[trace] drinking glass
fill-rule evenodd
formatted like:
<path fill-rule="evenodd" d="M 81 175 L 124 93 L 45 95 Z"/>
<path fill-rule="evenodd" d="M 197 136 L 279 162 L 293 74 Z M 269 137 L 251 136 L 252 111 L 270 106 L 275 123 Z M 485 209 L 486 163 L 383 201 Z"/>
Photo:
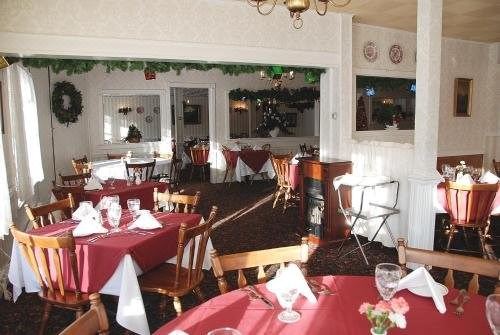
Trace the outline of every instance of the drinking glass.
<path fill-rule="evenodd" d="M 121 206 L 117 203 L 113 202 L 108 209 L 107 214 L 108 221 L 111 227 L 112 227 L 111 232 L 112 233 L 117 232 L 121 229 L 119 229 L 120 220 L 122 212 Z"/>
<path fill-rule="evenodd" d="M 297 298 L 299 293 L 297 288 L 289 288 L 284 290 L 277 296 L 281 306 L 285 308 L 285 310 L 278 314 L 278 319 L 285 323 L 292 323 L 297 322 L 300 318 L 300 314 L 292 309 L 294 303 Z"/>
<path fill-rule="evenodd" d="M 103 210 L 108 210 L 112 203 L 116 203 L 119 204 L 119 196 L 117 195 L 109 195 L 111 196 L 106 196 L 102 198 L 100 204 L 101 202 L 100 209 Z"/>
<path fill-rule="evenodd" d="M 492 294 L 487 297 L 485 305 L 486 305 L 486 316 L 490 326 L 493 335 L 500 335 L 500 294 Z"/>
<path fill-rule="evenodd" d="M 93 208 L 93 204 L 92 201 L 82 201 L 79 203 L 79 207 L 84 208 L 82 207 Z"/>
<path fill-rule="evenodd" d="M 243 335 L 237 329 L 226 327 L 223 328 L 215 329 L 207 333 L 207 335 Z"/>
<path fill-rule="evenodd" d="M 140 209 L 140 199 L 135 199 L 129 199 L 127 200 L 127 204 L 128 210 L 132 213 L 133 219 L 134 220 L 136 220 L 138 216 L 138 212 Z"/>
<path fill-rule="evenodd" d="M 399 281 L 401 277 L 401 269 L 399 265 L 388 263 L 381 263 L 376 266 L 375 273 L 375 280 L 377 289 L 380 295 L 384 300 L 388 301 L 393 297 L 396 292 Z"/>

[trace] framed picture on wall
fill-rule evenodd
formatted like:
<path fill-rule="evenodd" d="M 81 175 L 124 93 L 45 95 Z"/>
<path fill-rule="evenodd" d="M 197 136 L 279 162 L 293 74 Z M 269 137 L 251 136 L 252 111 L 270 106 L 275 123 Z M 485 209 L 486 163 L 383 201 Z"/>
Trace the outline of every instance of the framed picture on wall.
<path fill-rule="evenodd" d="M 201 122 L 200 105 L 191 105 L 188 104 L 184 105 L 184 123 L 185 125 L 194 124 L 201 124 Z"/>
<path fill-rule="evenodd" d="M 288 126 L 289 127 L 297 127 L 297 113 L 286 113 L 286 115 L 285 115 Z"/>
<path fill-rule="evenodd" d="M 472 103 L 471 105 L 473 81 L 474 80 L 465 78 L 455 78 L 454 89 L 454 115 L 458 117 L 471 117 L 471 109 Z"/>

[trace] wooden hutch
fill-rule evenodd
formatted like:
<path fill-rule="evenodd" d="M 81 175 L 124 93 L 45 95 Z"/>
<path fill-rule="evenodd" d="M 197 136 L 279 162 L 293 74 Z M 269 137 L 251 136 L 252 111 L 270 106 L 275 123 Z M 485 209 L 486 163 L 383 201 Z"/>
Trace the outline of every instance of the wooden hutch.
<path fill-rule="evenodd" d="M 300 158 L 299 165 L 299 191 L 300 195 L 299 216 L 299 220 L 300 228 L 305 232 L 309 232 L 310 242 L 317 243 L 342 239 L 349 234 L 349 226 L 345 223 L 345 219 L 339 211 L 338 195 L 333 186 L 333 181 L 336 177 L 352 171 L 352 162 L 338 159 L 329 159 L 309 158 Z"/>

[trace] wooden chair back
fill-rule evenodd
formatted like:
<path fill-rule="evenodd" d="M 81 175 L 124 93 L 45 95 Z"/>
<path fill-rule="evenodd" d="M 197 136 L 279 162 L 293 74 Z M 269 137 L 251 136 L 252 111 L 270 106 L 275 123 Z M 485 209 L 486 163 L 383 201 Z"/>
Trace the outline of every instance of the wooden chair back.
<path fill-rule="evenodd" d="M 473 154 L 471 155 L 444 156 L 438 157 L 437 156 L 436 169 L 441 172 L 443 164 L 447 164 L 453 167 L 460 165 L 460 161 L 465 161 L 467 166 L 470 166 L 476 168 L 483 168 L 483 154 Z"/>
<path fill-rule="evenodd" d="M 48 204 L 36 207 L 31 207 L 26 204 L 25 209 L 28 217 L 32 224 L 35 229 L 46 226 L 46 225 L 56 223 L 56 219 L 54 216 L 54 212 L 59 211 L 63 212 L 62 218 L 70 218 L 74 208 L 75 204 L 73 197 L 70 192 L 67 197 L 67 198 Z"/>
<path fill-rule="evenodd" d="M 107 158 L 108 160 L 121 159 L 121 158 L 126 156 L 125 154 L 121 154 L 107 153 Z"/>
<path fill-rule="evenodd" d="M 84 314 L 70 325 L 63 330 L 59 335 L 93 335 L 97 334 L 101 335 L 105 335 L 109 334 L 109 323 L 105 307 L 101 301 L 99 293 L 94 293 L 89 296 L 90 300 L 90 309 Z"/>
<path fill-rule="evenodd" d="M 73 158 L 72 161 L 73 162 L 78 164 L 87 163 L 89 162 L 87 156 L 85 155 L 81 158 Z"/>
<path fill-rule="evenodd" d="M 62 185 L 66 186 L 70 186 L 85 185 L 91 177 L 91 173 L 86 173 L 70 175 L 63 175 L 59 173 L 60 180 Z"/>
<path fill-rule="evenodd" d="M 73 160 L 72 162 L 73 168 L 76 174 L 80 174 L 91 173 L 92 169 L 92 164 L 91 162 L 83 163 L 75 163 Z"/>
<path fill-rule="evenodd" d="M 43 290 L 52 293 L 57 293 L 64 297 L 67 293 L 63 284 L 70 280 L 65 278 L 70 270 L 75 284 L 75 288 L 74 292 L 79 299 L 80 295 L 80 281 L 78 273 L 78 266 L 75 251 L 75 240 L 70 230 L 67 235 L 54 237 L 34 235 L 20 231 L 13 224 L 10 231 L 18 244 L 22 254 L 32 269 L 38 282 Z M 64 269 L 60 258 L 69 256 L 69 261 L 70 269 Z"/>
<path fill-rule="evenodd" d="M 301 154 L 305 155 L 303 154 L 306 154 L 308 152 L 307 145 L 305 142 L 302 146 L 302 144 L 299 144 L 299 147 Z"/>
<path fill-rule="evenodd" d="M 178 289 L 181 284 L 184 287 L 194 287 L 200 284 L 203 277 L 202 270 L 208 239 L 212 230 L 212 226 L 214 223 L 218 208 L 216 206 L 212 206 L 208 219 L 205 223 L 189 228 L 188 228 L 186 224 L 181 224 L 179 231 L 178 240 L 177 254 L 176 273 L 174 283 L 174 289 Z M 181 278 L 183 261 L 185 248 L 189 245 L 189 253 L 187 263 L 188 264 L 187 269 L 190 270 L 184 278 Z M 180 282 L 183 279 L 187 282 L 184 283 Z"/>
<path fill-rule="evenodd" d="M 168 190 L 164 193 L 158 192 L 158 188 L 154 188 L 153 199 L 154 197 L 154 211 L 158 213 L 160 206 L 160 202 L 165 202 L 168 209 L 173 208 L 170 212 L 181 213 L 197 213 L 197 207 L 199 203 L 201 196 L 201 191 L 196 191 L 195 195 L 175 194 L 169 193 Z"/>
<path fill-rule="evenodd" d="M 259 284 L 267 281 L 264 266 L 275 264 L 280 264 L 280 267 L 284 267 L 285 262 L 290 262 L 299 261 L 303 272 L 305 271 L 304 265 L 307 263 L 309 255 L 308 241 L 307 237 L 303 237 L 300 245 L 239 253 L 219 256 L 216 250 L 211 251 L 211 258 L 213 269 L 221 294 L 229 292 L 229 286 L 224 276 L 224 272 L 237 270 L 238 275 L 237 279 L 238 287 L 241 288 L 247 286 L 247 280 L 242 269 L 252 268 L 257 267 L 257 276 Z"/>
<path fill-rule="evenodd" d="M 271 144 L 267 143 L 265 145 L 264 143 L 261 147 L 262 150 L 270 151 L 271 149 Z"/>
<path fill-rule="evenodd" d="M 133 176 L 137 173 L 139 173 L 142 181 L 150 181 L 153 175 L 156 162 L 155 158 L 152 162 L 140 163 L 129 163 L 125 161 L 126 171 L 128 177 Z"/>
<path fill-rule="evenodd" d="M 468 292 L 477 294 L 479 289 L 478 275 L 500 279 L 500 262 L 481 258 L 448 253 L 438 252 L 427 250 L 407 247 L 405 239 L 398 239 L 398 255 L 399 263 L 406 272 L 406 264 L 409 262 L 448 269 L 447 274 L 444 280 L 444 284 L 449 288 L 454 288 L 453 270 L 474 274 L 468 284 Z"/>
<path fill-rule="evenodd" d="M 59 201 L 64 200 L 68 198 L 69 194 L 71 194 L 74 203 L 74 207 L 77 207 L 80 202 L 85 200 L 85 194 L 84 185 L 79 185 L 71 186 L 61 185 L 53 183 L 52 195 Z M 67 218 L 71 217 L 71 213 L 69 208 L 63 211 Z"/>
<path fill-rule="evenodd" d="M 496 176 L 500 176 L 500 162 L 497 162 L 494 158 L 493 161 L 493 165 L 495 172 L 498 175 Z"/>
<path fill-rule="evenodd" d="M 498 190 L 499 184 L 461 184 L 454 182 L 447 182 L 445 186 L 447 203 L 450 217 L 452 224 L 474 227 L 486 227 L 490 216 L 494 199 Z"/>
<path fill-rule="evenodd" d="M 193 165 L 200 166 L 206 165 L 208 162 L 209 148 L 205 147 L 193 148 L 195 147 L 190 147 L 190 154 L 192 162 Z"/>
<path fill-rule="evenodd" d="M 277 185 L 284 188 L 291 187 L 289 167 L 290 161 L 292 157 L 290 153 L 286 155 L 271 155 L 271 161 L 277 177 Z"/>

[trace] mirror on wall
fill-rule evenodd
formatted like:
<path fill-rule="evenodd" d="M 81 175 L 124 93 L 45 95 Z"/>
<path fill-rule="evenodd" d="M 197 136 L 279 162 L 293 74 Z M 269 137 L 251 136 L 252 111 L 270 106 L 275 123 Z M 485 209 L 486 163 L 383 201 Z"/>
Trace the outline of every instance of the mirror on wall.
<path fill-rule="evenodd" d="M 386 77 L 364 76 L 358 75 L 356 78 L 356 131 L 381 130 L 413 130 L 415 126 L 415 99 L 416 83 L 415 79 Z"/>
<path fill-rule="evenodd" d="M 161 140 L 161 107 L 159 94 L 133 94 L 103 93 L 102 97 L 103 111 L 103 120 L 104 142 L 107 144 L 128 143 L 151 142 L 156 142 Z"/>

